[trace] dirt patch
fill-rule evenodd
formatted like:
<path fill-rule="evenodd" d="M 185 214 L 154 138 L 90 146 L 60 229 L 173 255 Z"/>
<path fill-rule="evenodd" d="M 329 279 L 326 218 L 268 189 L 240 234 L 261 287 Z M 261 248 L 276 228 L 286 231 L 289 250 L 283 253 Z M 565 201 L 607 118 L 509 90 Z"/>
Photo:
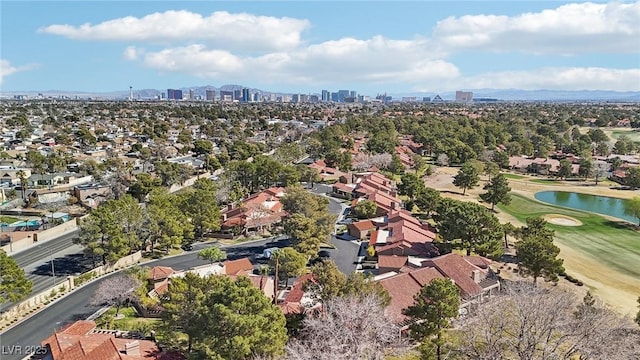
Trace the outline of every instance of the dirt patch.
<path fill-rule="evenodd" d="M 580 221 L 574 218 L 568 216 L 557 214 L 549 214 L 544 216 L 544 219 L 550 223 L 551 224 L 559 225 L 564 226 L 581 226 L 582 224 Z"/>

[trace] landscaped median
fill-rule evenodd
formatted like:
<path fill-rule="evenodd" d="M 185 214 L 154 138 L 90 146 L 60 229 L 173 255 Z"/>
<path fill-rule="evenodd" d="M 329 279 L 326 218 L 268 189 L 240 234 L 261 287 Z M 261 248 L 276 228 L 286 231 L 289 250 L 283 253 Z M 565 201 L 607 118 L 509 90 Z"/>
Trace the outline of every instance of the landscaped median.
<path fill-rule="evenodd" d="M 45 290 L 17 304 L 13 307 L 1 315 L 0 319 L 0 333 L 5 331 L 43 309 L 48 305 L 56 300 L 93 280 L 108 274 L 138 263 L 142 257 L 140 251 L 116 261 L 113 265 L 106 265 L 100 266 L 76 277 L 70 276 L 55 286 Z"/>

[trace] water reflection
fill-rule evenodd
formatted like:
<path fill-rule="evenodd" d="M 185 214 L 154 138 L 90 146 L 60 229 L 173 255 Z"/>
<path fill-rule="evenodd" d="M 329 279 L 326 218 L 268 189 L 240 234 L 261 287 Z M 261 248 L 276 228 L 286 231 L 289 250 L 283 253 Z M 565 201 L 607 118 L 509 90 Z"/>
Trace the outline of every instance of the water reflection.
<path fill-rule="evenodd" d="M 551 204 L 581 210 L 588 211 L 611 216 L 629 221 L 634 223 L 638 220 L 624 213 L 624 205 L 627 200 L 615 198 L 593 195 L 559 191 L 543 191 L 535 194 L 535 198 L 540 201 Z"/>

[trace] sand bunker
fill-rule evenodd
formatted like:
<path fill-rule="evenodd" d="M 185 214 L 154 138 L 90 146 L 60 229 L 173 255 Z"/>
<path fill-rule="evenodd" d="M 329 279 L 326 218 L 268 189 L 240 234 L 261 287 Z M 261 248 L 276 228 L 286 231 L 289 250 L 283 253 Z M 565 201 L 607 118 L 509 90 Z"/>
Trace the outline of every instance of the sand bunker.
<path fill-rule="evenodd" d="M 564 226 L 581 226 L 582 224 L 580 221 L 571 217 L 566 216 L 557 214 L 549 214 L 544 216 L 544 219 L 548 221 L 551 224 L 559 225 Z"/>

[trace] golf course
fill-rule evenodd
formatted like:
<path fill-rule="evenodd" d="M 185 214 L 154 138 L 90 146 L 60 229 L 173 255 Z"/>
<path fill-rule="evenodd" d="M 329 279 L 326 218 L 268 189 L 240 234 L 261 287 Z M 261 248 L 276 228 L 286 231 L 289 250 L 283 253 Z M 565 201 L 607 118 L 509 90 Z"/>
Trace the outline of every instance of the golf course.
<path fill-rule="evenodd" d="M 549 221 L 549 226 L 556 231 L 556 243 L 561 249 L 560 257 L 565 259 L 565 267 L 568 273 L 582 281 L 611 305 L 622 313 L 632 313 L 636 308 L 636 300 L 640 293 L 640 233 L 637 227 L 625 221 L 581 211 L 546 204 L 521 195 L 513 194 L 511 203 L 507 206 L 502 205 L 498 208 L 524 223 L 527 217 L 541 216 L 547 219 L 559 218 L 563 221 Z"/>

